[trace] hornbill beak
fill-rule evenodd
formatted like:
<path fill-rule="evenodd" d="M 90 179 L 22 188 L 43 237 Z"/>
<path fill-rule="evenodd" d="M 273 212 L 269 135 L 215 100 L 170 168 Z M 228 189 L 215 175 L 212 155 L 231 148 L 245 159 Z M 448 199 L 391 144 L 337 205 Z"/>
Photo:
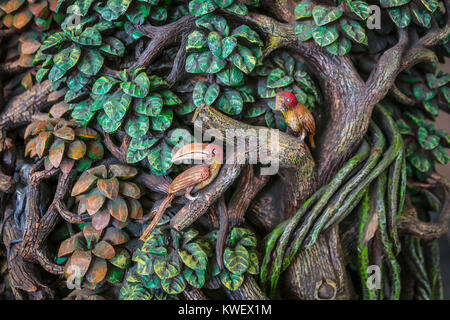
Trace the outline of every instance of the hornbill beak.
<path fill-rule="evenodd" d="M 172 163 L 181 162 L 186 160 L 203 161 L 208 162 L 211 158 L 210 148 L 208 148 L 209 144 L 201 143 L 193 143 L 186 145 L 179 149 L 172 157 Z"/>

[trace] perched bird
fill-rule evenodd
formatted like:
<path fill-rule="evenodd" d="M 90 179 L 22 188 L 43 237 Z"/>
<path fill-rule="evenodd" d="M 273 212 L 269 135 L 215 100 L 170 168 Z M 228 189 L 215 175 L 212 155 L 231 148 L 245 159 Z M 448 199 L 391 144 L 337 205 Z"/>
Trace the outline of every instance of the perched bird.
<path fill-rule="evenodd" d="M 168 187 L 168 191 L 169 195 L 163 200 L 150 224 L 145 230 L 140 238 L 143 242 L 147 238 L 162 217 L 165 211 L 170 205 L 173 199 L 177 196 L 184 196 L 191 201 L 195 199 L 190 192 L 196 192 L 204 188 L 214 180 L 218 174 L 223 161 L 223 151 L 221 147 L 215 144 L 192 143 L 181 148 L 172 156 L 172 163 L 188 160 L 204 161 L 204 163 L 194 166 L 186 170 L 177 176 Z"/>
<path fill-rule="evenodd" d="M 294 134 L 302 136 L 301 137 L 303 141 L 308 134 L 310 144 L 313 149 L 315 148 L 314 140 L 315 130 L 315 121 L 311 113 L 302 103 L 298 102 L 296 97 L 293 93 L 284 91 L 277 94 L 276 99 L 276 110 L 280 111 L 283 114 L 285 122 L 294 133 Z"/>

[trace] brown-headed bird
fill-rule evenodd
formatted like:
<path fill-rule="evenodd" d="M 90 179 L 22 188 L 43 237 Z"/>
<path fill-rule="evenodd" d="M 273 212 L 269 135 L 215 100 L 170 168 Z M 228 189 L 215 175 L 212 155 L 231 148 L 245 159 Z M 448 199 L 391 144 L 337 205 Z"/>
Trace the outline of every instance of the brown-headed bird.
<path fill-rule="evenodd" d="M 310 111 L 302 103 L 298 102 L 296 97 L 293 93 L 284 91 L 277 94 L 276 99 L 276 110 L 280 111 L 283 115 L 285 121 L 289 128 L 293 131 L 295 135 L 300 135 L 303 141 L 308 134 L 310 144 L 313 149 L 315 148 L 314 140 L 315 130 L 315 121 Z"/>
<path fill-rule="evenodd" d="M 149 236 L 154 228 L 162 217 L 166 209 L 170 206 L 173 199 L 177 196 L 184 196 L 191 201 L 195 199 L 190 192 L 196 192 L 204 188 L 214 180 L 218 174 L 223 161 L 223 151 L 221 147 L 215 144 L 193 143 L 180 148 L 172 157 L 172 163 L 179 162 L 186 160 L 192 160 L 203 161 L 204 163 L 194 166 L 184 171 L 176 177 L 168 187 L 168 196 L 163 200 L 150 224 L 145 230 L 140 238 L 143 242 Z"/>

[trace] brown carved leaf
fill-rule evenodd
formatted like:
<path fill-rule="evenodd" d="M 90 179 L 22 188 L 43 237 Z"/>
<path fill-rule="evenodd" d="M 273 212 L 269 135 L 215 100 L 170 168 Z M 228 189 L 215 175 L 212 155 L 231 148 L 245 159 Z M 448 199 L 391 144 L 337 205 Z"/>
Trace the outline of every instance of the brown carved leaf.
<path fill-rule="evenodd" d="M 94 285 L 99 283 L 106 277 L 107 271 L 107 265 L 106 260 L 94 257 L 93 262 L 92 262 L 90 267 L 85 276 L 85 279 L 89 282 Z"/>
<path fill-rule="evenodd" d="M 49 160 L 52 165 L 56 168 L 58 168 L 62 160 L 64 155 L 65 145 L 64 141 L 60 139 L 56 139 L 50 148 L 49 153 Z"/>
<path fill-rule="evenodd" d="M 137 173 L 138 173 L 136 168 L 120 164 L 112 164 L 114 165 L 110 165 L 109 170 L 112 176 L 115 177 L 119 178 L 128 179 L 133 177 L 137 175 Z"/>
<path fill-rule="evenodd" d="M 129 217 L 132 219 L 141 219 L 143 216 L 143 210 L 142 206 L 140 202 L 134 199 L 130 198 L 127 199 Z"/>
<path fill-rule="evenodd" d="M 50 142 L 51 134 L 52 136 L 51 132 L 40 132 L 36 142 L 36 149 L 37 155 L 41 158 L 42 158 Z"/>
<path fill-rule="evenodd" d="M 69 144 L 67 152 L 67 156 L 72 159 L 77 160 L 81 159 L 85 154 L 86 152 L 86 144 L 83 142 L 79 140 L 77 140 Z"/>
<path fill-rule="evenodd" d="M 85 171 L 75 184 L 72 190 L 71 195 L 73 197 L 83 193 L 89 190 L 94 185 L 98 178 L 96 176 L 92 175 Z"/>
<path fill-rule="evenodd" d="M 103 237 L 103 240 L 107 241 L 111 244 L 114 245 L 118 245 L 123 244 L 129 241 L 129 237 L 127 233 L 114 227 L 111 227 L 107 228 L 105 233 Z"/>
<path fill-rule="evenodd" d="M 95 255 L 100 258 L 106 259 L 110 259 L 114 257 L 115 255 L 115 251 L 113 246 L 107 242 L 103 240 L 96 245 L 92 252 Z"/>
<path fill-rule="evenodd" d="M 115 200 L 108 200 L 107 203 L 107 208 L 112 217 L 113 217 L 119 221 L 124 222 L 126 222 L 128 215 L 128 210 L 127 205 L 125 201 L 122 197 L 118 196 Z"/>
<path fill-rule="evenodd" d="M 80 232 L 76 234 L 69 238 L 64 240 L 61 244 L 58 251 L 58 257 L 62 257 L 71 253 L 78 249 L 80 249 L 80 250 L 84 248 L 83 239 L 82 241 L 83 236 L 82 232 Z"/>
<path fill-rule="evenodd" d="M 119 181 L 114 176 L 113 178 L 107 179 L 99 179 L 97 182 L 97 187 L 100 192 L 108 198 L 112 200 L 114 200 L 118 197 L 119 191 Z"/>
<path fill-rule="evenodd" d="M 101 209 L 103 210 L 100 210 L 92 216 L 92 225 L 95 230 L 99 230 L 100 231 L 107 227 L 110 221 L 111 217 L 111 216 L 107 210 L 105 209 Z"/>
<path fill-rule="evenodd" d="M 88 128 L 84 128 L 76 128 L 75 130 L 75 134 L 78 138 L 89 139 L 99 139 L 100 137 L 98 133 L 94 129 Z"/>
<path fill-rule="evenodd" d="M 76 277 L 78 276 L 82 277 L 86 274 L 92 259 L 91 251 L 75 250 L 68 262 L 65 266 L 64 271 L 65 277 L 67 278 L 75 276 Z"/>
<path fill-rule="evenodd" d="M 105 196 L 102 194 L 96 189 L 95 189 L 91 191 L 87 197 L 86 202 L 86 209 L 89 214 L 92 215 L 98 211 L 100 210 L 100 209 L 103 205 L 105 201 Z"/>
<path fill-rule="evenodd" d="M 141 195 L 141 193 L 140 189 L 135 183 L 122 181 L 120 183 L 120 193 L 125 196 L 128 197 L 135 199 L 139 199 Z"/>
<path fill-rule="evenodd" d="M 59 138 L 64 139 L 62 140 L 73 141 L 75 138 L 75 131 L 71 128 L 66 126 L 58 129 L 53 132 L 54 135 Z"/>

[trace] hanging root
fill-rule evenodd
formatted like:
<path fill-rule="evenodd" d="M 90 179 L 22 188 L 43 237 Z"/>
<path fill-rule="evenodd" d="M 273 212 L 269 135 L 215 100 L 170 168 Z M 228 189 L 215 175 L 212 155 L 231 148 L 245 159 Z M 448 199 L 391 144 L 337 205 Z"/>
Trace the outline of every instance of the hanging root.
<path fill-rule="evenodd" d="M 394 121 L 390 116 L 381 106 L 377 106 L 374 113 L 374 119 L 378 124 L 371 122 L 368 136 L 371 146 L 364 140 L 355 156 L 348 161 L 329 184 L 320 189 L 306 201 L 297 213 L 274 229 L 267 239 L 266 252 L 262 263 L 260 276 L 263 287 L 269 286 L 269 296 L 273 297 L 281 273 L 288 268 L 300 248 L 307 250 L 313 246 L 321 232 L 329 229 L 340 222 L 351 213 L 365 196 L 372 184 L 379 185 L 378 177 L 385 176 L 389 172 L 391 180 L 388 185 L 389 191 L 400 195 L 398 196 L 386 196 L 386 189 L 380 190 L 378 194 L 381 198 L 378 205 L 386 211 L 386 200 L 388 213 L 381 217 L 382 228 L 381 238 L 382 244 L 394 243 L 394 250 L 387 252 L 388 248 L 384 244 L 383 249 L 388 258 L 388 265 L 395 275 L 391 280 L 393 291 L 390 295 L 394 298 L 399 297 L 399 276 L 398 265 L 395 260 L 395 255 L 399 252 L 400 248 L 397 232 L 397 222 L 398 210 L 402 208 L 404 196 L 398 191 L 404 184 L 404 168 L 403 143 Z M 386 133 L 389 146 L 384 152 L 386 141 L 382 133 Z M 373 294 L 367 293 L 368 297 L 374 298 Z M 382 132 L 378 126 L 382 128 Z"/>

